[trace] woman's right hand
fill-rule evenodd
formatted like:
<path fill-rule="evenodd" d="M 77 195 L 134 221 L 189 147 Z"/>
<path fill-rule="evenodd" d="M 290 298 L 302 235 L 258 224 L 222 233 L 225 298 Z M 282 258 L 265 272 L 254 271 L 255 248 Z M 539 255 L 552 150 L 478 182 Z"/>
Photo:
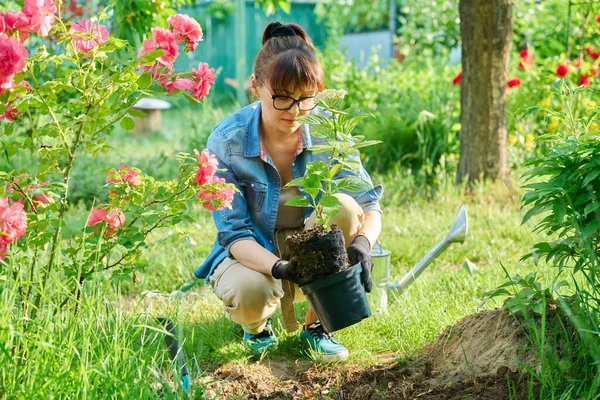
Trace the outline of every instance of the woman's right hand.
<path fill-rule="evenodd" d="M 272 276 L 277 279 L 284 279 L 292 282 L 299 285 L 301 280 L 299 275 L 294 272 L 295 268 L 293 261 L 288 261 L 280 259 L 275 262 L 272 268 L 271 273 Z"/>

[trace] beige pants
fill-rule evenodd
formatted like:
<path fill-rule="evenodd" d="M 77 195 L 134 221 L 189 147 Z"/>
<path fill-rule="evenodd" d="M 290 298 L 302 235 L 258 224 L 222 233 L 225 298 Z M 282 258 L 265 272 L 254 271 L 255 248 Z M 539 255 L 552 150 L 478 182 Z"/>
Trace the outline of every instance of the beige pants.
<path fill-rule="evenodd" d="M 231 258 L 227 257 L 219 264 L 210 278 L 210 282 L 216 295 L 223 303 L 227 316 L 233 321 L 241 325 L 245 332 L 255 334 L 263 331 L 268 318 L 274 314 L 279 303 L 284 294 L 282 286 L 282 281 L 256 271 Z M 329 222 L 338 225 L 342 231 L 347 246 L 354 240 L 364 221 L 364 215 L 361 208 L 352 197 L 344 194 L 336 194 L 342 205 L 339 214 Z M 289 256 L 289 250 L 285 244 L 285 238 L 303 228 L 297 229 L 279 229 L 275 232 L 276 246 L 276 256 L 286 260 Z M 295 284 L 294 301 L 301 301 L 306 299 Z M 314 212 L 305 225 L 305 229 L 314 226 Z"/>

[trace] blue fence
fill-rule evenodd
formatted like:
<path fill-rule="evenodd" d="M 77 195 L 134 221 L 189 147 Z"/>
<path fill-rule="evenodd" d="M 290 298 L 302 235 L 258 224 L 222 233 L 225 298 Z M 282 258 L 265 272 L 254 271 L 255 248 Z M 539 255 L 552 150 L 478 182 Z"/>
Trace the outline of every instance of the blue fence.
<path fill-rule="evenodd" d="M 193 17 L 201 24 L 204 34 L 203 40 L 194 52 L 180 56 L 175 66 L 179 70 L 190 70 L 201 62 L 206 62 L 216 70 L 220 70 L 213 90 L 217 92 L 236 92 L 233 87 L 225 83 L 226 79 L 236 80 L 236 65 L 242 57 L 236 53 L 235 16 L 235 10 L 223 19 L 216 19 L 207 8 L 213 2 L 203 2 L 190 7 L 181 8 L 180 12 L 185 13 Z M 252 63 L 261 46 L 262 35 L 264 28 L 269 22 L 278 21 L 285 23 L 297 23 L 305 29 L 317 47 L 324 46 L 326 39 L 326 29 L 324 25 L 317 23 L 314 13 L 315 4 L 306 2 L 298 3 L 292 2 L 291 13 L 287 14 L 279 11 L 267 17 L 261 8 L 255 8 L 253 0 L 247 0 L 245 4 L 246 8 L 245 12 L 246 60 L 245 77 L 249 78 L 252 71 Z"/>

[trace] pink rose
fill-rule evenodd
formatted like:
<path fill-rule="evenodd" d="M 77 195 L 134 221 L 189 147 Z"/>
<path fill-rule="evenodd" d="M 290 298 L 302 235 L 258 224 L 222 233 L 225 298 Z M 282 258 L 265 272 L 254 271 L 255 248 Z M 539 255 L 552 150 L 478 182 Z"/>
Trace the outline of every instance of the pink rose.
<path fill-rule="evenodd" d="M 6 105 L 7 109 L 5 112 L 0 114 L 0 121 L 4 119 L 11 121 L 13 121 L 16 117 L 20 115 L 20 114 L 17 109 L 12 107 L 11 103 L 7 103 Z M 2 92 L 0 89 L 0 93 Z"/>
<path fill-rule="evenodd" d="M 198 159 L 199 164 L 199 168 L 196 174 L 195 179 L 196 183 L 201 186 L 209 183 L 218 169 L 218 163 L 217 159 L 215 155 L 211 155 L 207 149 L 204 149 L 200 154 L 195 148 L 194 152 Z"/>
<path fill-rule="evenodd" d="M 106 221 L 109 228 L 105 234 L 107 237 L 111 235 L 120 227 L 124 224 L 126 220 L 125 216 L 119 208 L 114 208 L 107 213 L 106 209 L 93 208 L 91 212 L 87 222 L 87 226 L 93 226 L 101 222 Z"/>
<path fill-rule="evenodd" d="M 199 192 L 198 198 L 201 202 L 203 207 L 208 210 L 212 211 L 216 211 L 224 208 L 229 205 L 233 201 L 233 197 L 235 193 L 234 189 L 228 188 L 224 188 L 215 193 L 211 192 L 209 189 Z M 212 203 L 216 201 L 216 205 Z"/>
<path fill-rule="evenodd" d="M 561 77 L 565 77 L 568 73 L 569 72 L 568 67 L 566 64 L 561 64 L 557 66 L 556 73 L 557 76 L 563 78 Z"/>
<path fill-rule="evenodd" d="M 209 67 L 207 63 L 199 62 L 198 69 L 192 68 L 193 74 L 192 79 L 194 80 L 194 84 L 190 91 L 193 97 L 197 99 L 202 99 L 206 97 L 209 93 L 210 88 L 211 84 L 215 82 L 215 76 L 214 69 Z"/>
<path fill-rule="evenodd" d="M 95 207 L 91 210 L 89 218 L 88 216 L 87 226 L 93 226 L 100 222 L 105 220 L 106 218 L 107 212 L 106 214 L 106 209 L 102 208 L 100 209 Z"/>
<path fill-rule="evenodd" d="M 30 25 L 29 27 L 31 32 L 36 32 L 42 36 L 47 36 L 54 21 L 54 15 L 57 11 L 57 9 L 54 0 L 25 0 L 25 2 L 22 11 L 30 19 Z"/>
<path fill-rule="evenodd" d="M 77 51 L 88 52 L 98 45 L 105 43 L 108 36 L 108 31 L 104 25 L 95 25 L 89 20 L 85 20 L 79 23 L 72 24 L 71 29 L 74 32 L 81 32 L 78 34 L 76 33 L 72 40 L 72 44 Z"/>
<path fill-rule="evenodd" d="M 173 92 L 177 90 L 181 90 L 190 91 L 194 85 L 193 79 L 189 78 L 177 78 L 173 82 L 166 79 L 161 80 L 159 84 L 165 87 L 169 93 Z"/>
<path fill-rule="evenodd" d="M 7 244 L 13 243 L 23 236 L 27 228 L 26 215 L 23 208 L 23 205 L 19 203 L 14 203 L 9 206 L 7 198 L 0 198 L 0 242 Z"/>
<path fill-rule="evenodd" d="M 590 84 L 590 79 L 588 75 L 583 75 L 580 80 L 580 85 L 583 86 L 589 86 Z"/>
<path fill-rule="evenodd" d="M 511 88 L 522 85 L 521 84 L 521 80 L 518 78 L 513 78 L 509 80 L 508 79 L 507 86 L 509 88 Z"/>
<path fill-rule="evenodd" d="M 141 184 L 141 180 L 138 177 L 138 173 L 134 170 L 123 164 L 119 167 L 118 171 L 114 170 L 107 173 L 106 178 L 106 184 L 113 183 L 119 184 L 124 181 L 130 184 L 135 187 L 139 186 Z"/>
<path fill-rule="evenodd" d="M 0 242 L 0 260 L 4 260 L 6 256 L 6 254 L 8 250 L 8 245 L 5 243 L 1 241 Z"/>
<path fill-rule="evenodd" d="M 462 79 L 462 71 L 461 71 L 453 78 L 452 82 L 453 86 L 454 84 L 455 86 L 460 84 Z"/>
<path fill-rule="evenodd" d="M 207 183 L 213 185 L 213 187 L 208 189 L 203 190 L 198 193 L 198 198 L 204 208 L 214 212 L 228 206 L 233 202 L 235 191 L 231 186 L 227 186 L 225 179 L 214 176 Z"/>
<path fill-rule="evenodd" d="M 25 65 L 25 61 L 28 56 L 28 52 L 19 41 L 13 38 L 8 38 L 0 35 L 0 92 L 3 92 L 2 87 L 6 85 L 7 86 L 14 87 L 13 79 L 15 74 L 21 72 Z"/>
<path fill-rule="evenodd" d="M 169 72 L 173 72 L 173 63 L 176 59 L 178 55 L 178 48 L 176 40 L 172 33 L 167 29 L 155 27 L 157 28 L 151 28 L 153 40 L 144 40 L 143 46 L 138 55 L 138 57 L 151 51 L 159 47 L 164 53 L 156 59 L 157 64 L 149 66 L 142 66 L 141 69 L 152 72 L 153 74 L 157 73 L 160 66 L 167 68 Z"/>
<path fill-rule="evenodd" d="M 13 32 L 18 32 L 20 42 L 22 43 L 29 37 L 30 27 L 30 22 L 28 17 L 24 13 L 20 12 L 10 11 L 10 10 L 5 13 L 0 13 L 0 33 L 7 33 L 9 37 Z"/>
<path fill-rule="evenodd" d="M 125 216 L 119 208 L 113 208 L 106 216 L 106 220 L 109 228 L 107 232 L 106 231 L 106 236 L 110 236 L 120 227 L 124 224 L 126 220 Z"/>
<path fill-rule="evenodd" d="M 187 42 L 189 48 L 192 52 L 196 49 L 198 42 L 202 40 L 203 33 L 200 25 L 196 20 L 184 14 L 177 14 L 168 18 L 168 23 L 173 27 L 173 34 L 176 39 L 177 43 Z"/>

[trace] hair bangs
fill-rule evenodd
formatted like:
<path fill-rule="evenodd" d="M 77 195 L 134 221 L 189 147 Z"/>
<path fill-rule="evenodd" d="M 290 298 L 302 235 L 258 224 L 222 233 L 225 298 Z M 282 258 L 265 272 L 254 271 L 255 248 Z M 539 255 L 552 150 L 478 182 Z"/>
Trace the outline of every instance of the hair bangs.
<path fill-rule="evenodd" d="M 286 51 L 274 57 L 268 68 L 270 74 L 265 77 L 271 85 L 271 88 L 279 94 L 284 94 L 284 92 L 307 91 L 318 93 L 324 90 L 324 74 L 321 66 L 316 59 L 311 58 L 293 51 Z"/>

